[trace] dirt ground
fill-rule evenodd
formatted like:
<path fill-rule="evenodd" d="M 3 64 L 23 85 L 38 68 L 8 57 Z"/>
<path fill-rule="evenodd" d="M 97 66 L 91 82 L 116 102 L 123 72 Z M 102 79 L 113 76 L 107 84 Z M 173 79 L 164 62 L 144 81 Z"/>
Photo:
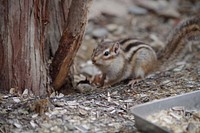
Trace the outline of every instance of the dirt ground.
<path fill-rule="evenodd" d="M 192 49 L 180 54 L 181 56 L 177 59 L 176 63 L 172 63 L 164 70 L 160 72 L 156 72 L 148 76 L 143 80 L 135 84 L 133 89 L 125 83 L 121 83 L 111 88 L 104 89 L 88 86 L 77 87 L 77 93 L 65 96 L 61 94 L 52 94 L 51 98 L 47 99 L 36 98 L 30 95 L 27 90 L 21 95 L 16 94 L 13 88 L 8 95 L 0 94 L 0 133 L 16 132 L 25 133 L 40 132 L 45 133 L 54 132 L 58 133 L 67 132 L 93 132 L 97 133 L 116 132 L 140 132 L 135 128 L 134 117 L 130 108 L 136 105 L 148 102 L 156 99 L 160 99 L 186 93 L 200 89 L 200 51 L 199 41 L 193 41 Z M 160 1 L 156 0 L 94 0 L 90 10 L 88 23 L 83 43 L 77 54 L 74 64 L 75 71 L 75 82 L 99 72 L 91 63 L 90 58 L 93 49 L 102 38 L 117 39 L 128 37 L 136 37 L 151 45 L 157 51 L 163 48 L 167 39 L 169 32 L 182 20 L 200 12 L 200 2 L 197 0 L 164 0 Z"/>

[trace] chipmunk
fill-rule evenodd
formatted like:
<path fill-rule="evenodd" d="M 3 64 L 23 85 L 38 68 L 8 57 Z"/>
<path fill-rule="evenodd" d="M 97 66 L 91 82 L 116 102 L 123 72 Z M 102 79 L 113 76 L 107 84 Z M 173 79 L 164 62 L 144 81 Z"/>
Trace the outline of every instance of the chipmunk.
<path fill-rule="evenodd" d="M 176 58 L 176 57 L 185 46 L 185 42 L 184 42 L 186 38 L 191 38 L 200 35 L 200 16 L 196 16 L 198 17 L 193 17 L 179 23 L 175 28 L 169 35 L 167 40 L 166 47 L 157 55 L 153 48 L 144 42 L 137 39 L 132 38 L 128 38 L 123 40 L 115 41 L 104 41 L 99 44 L 93 51 L 91 58 L 92 62 L 96 66 L 100 69 L 102 73 L 102 77 L 101 86 L 110 86 L 114 84 L 129 78 L 133 79 L 129 84 L 133 85 L 137 81 L 143 79 L 150 73 L 162 67 L 160 66 L 165 66 L 170 61 Z"/>

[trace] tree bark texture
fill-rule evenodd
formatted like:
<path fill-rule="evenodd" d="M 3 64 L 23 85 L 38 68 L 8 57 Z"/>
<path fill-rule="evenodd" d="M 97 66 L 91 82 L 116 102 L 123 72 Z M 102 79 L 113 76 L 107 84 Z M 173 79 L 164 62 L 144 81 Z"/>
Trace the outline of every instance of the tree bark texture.
<path fill-rule="evenodd" d="M 45 20 L 46 0 L 41 3 L 38 1 L 16 0 L 5 0 L 1 1 L 0 8 L 1 13 L 0 28 L 0 36 L 1 44 L 0 44 L 3 49 L 0 54 L 3 59 L 2 67 L 0 75 L 1 79 L 0 80 L 0 87 L 7 90 L 12 87 L 17 89 L 18 91 L 22 92 L 24 88 L 30 89 L 37 95 L 45 93 L 47 80 L 47 73 L 44 62 L 44 35 L 45 25 L 43 20 Z"/>
<path fill-rule="evenodd" d="M 72 65 L 74 57 L 80 46 L 84 33 L 87 20 L 87 14 L 88 10 L 91 0 L 72 0 L 71 5 L 69 9 L 68 18 L 66 24 L 67 24 L 63 32 L 58 49 L 55 54 L 54 61 L 53 59 L 52 65 L 52 69 L 51 73 L 53 82 L 53 86 L 55 90 L 59 90 L 66 82 L 66 86 L 71 86 L 69 82 L 70 80 L 65 78 L 70 76 L 68 76 L 70 70 L 70 66 Z"/>
<path fill-rule="evenodd" d="M 50 83 L 48 59 L 53 56 L 57 53 L 56 60 L 59 66 L 62 66 L 60 62 L 73 59 L 59 58 L 63 61 L 57 61 L 61 53 L 56 51 L 60 41 L 59 49 L 63 48 L 63 51 L 65 54 L 61 56 L 69 58 L 67 54 L 75 55 L 75 53 L 78 46 L 77 43 L 80 43 L 83 35 L 84 26 L 76 28 L 76 32 L 72 31 L 73 27 L 68 26 L 76 26 L 77 22 L 72 22 L 80 19 L 74 18 L 76 19 L 72 19 L 72 16 L 68 17 L 70 13 L 72 3 L 77 9 L 77 7 L 73 4 L 79 3 L 84 6 L 85 0 L 73 0 L 77 2 L 72 2 L 72 0 L 1 0 L 0 3 L 0 90 L 7 91 L 11 88 L 16 88 L 20 92 L 27 88 L 33 91 L 37 95 L 45 95 Z M 77 42 L 72 45 L 77 45 L 72 48 L 68 51 L 66 46 L 63 47 L 64 44 L 69 45 L 73 42 Z M 53 70 L 57 70 L 60 68 L 54 62 Z M 66 38 L 70 38 L 71 36 L 74 40 L 69 42 Z M 75 23 L 75 25 L 69 24 L 71 23 Z M 78 37 L 77 32 L 80 32 Z M 71 31 L 73 32 L 67 32 L 67 30 Z M 52 79 L 58 79 L 53 77 L 52 77 Z M 81 7 L 82 11 L 84 7 Z M 62 37 L 60 42 L 61 35 Z M 74 14 L 75 16 L 78 14 Z M 69 21 L 69 17 L 71 20 Z"/>

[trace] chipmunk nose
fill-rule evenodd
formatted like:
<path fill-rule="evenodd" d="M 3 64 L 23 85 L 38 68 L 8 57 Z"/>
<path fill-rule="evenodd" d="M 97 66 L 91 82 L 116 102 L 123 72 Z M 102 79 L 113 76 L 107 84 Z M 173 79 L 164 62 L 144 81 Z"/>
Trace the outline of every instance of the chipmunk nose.
<path fill-rule="evenodd" d="M 97 63 L 96 62 L 95 58 L 93 58 L 92 61 L 93 64 Z"/>

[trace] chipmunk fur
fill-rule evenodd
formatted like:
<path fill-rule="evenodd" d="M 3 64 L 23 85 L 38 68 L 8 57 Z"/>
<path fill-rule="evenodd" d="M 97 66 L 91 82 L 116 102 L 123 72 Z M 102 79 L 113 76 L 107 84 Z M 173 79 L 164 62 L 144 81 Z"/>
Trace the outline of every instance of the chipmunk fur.
<path fill-rule="evenodd" d="M 104 41 L 99 44 L 94 50 L 91 57 L 93 64 L 97 66 L 101 71 L 103 75 L 102 80 L 104 81 L 100 84 L 103 86 L 110 86 L 128 78 L 132 78 L 133 80 L 138 79 L 142 79 L 150 73 L 163 67 L 177 56 L 185 46 L 188 43 L 185 43 L 186 38 L 191 38 L 200 35 L 200 16 L 196 16 L 198 17 L 193 17 L 185 20 L 177 25 L 173 31 L 169 34 L 165 48 L 157 55 L 155 51 L 147 44 L 142 41 L 133 38 L 129 38 L 117 41 Z"/>

